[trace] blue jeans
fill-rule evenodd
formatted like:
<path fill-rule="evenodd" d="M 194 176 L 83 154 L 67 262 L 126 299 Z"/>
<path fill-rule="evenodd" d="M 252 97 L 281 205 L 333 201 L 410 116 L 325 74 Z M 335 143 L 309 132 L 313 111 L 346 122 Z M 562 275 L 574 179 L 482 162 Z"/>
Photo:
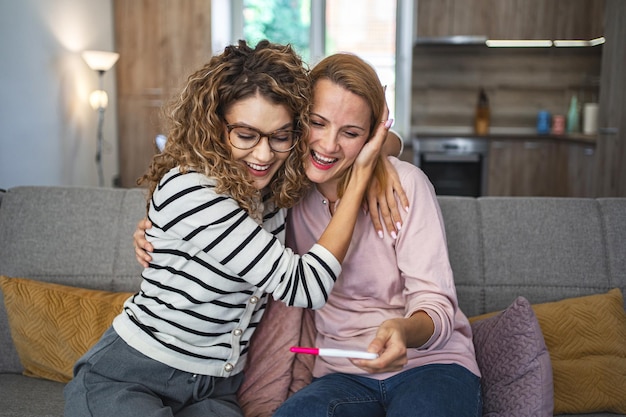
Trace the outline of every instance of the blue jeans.
<path fill-rule="evenodd" d="M 480 417 L 482 413 L 480 378 L 461 366 L 454 364 L 433 364 L 407 370 L 385 380 L 378 380 L 362 376 L 337 373 L 314 379 L 311 384 L 297 392 L 278 408 L 273 417 L 416 417 L 420 416 L 429 417 Z"/>

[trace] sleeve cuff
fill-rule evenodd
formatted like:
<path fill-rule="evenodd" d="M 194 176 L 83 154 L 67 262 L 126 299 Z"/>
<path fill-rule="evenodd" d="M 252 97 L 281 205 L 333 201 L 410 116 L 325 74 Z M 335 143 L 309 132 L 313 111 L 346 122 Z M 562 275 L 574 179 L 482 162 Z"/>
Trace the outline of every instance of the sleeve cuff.
<path fill-rule="evenodd" d="M 401 147 L 399 153 L 395 156 L 399 158 L 402 154 L 404 150 L 404 141 L 400 134 L 396 131 L 392 129 L 388 130 L 393 133 L 397 137 L 400 142 Z"/>

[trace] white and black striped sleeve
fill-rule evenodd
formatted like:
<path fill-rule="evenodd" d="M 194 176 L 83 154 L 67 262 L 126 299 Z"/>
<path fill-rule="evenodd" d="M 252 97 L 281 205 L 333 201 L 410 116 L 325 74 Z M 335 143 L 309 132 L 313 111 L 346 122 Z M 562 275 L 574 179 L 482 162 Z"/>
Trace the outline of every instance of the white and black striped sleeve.
<path fill-rule="evenodd" d="M 149 216 L 155 227 L 166 235 L 178 237 L 182 250 L 200 259 L 208 257 L 204 266 L 210 270 L 206 275 L 216 274 L 222 277 L 233 276 L 265 291 L 289 305 L 311 308 L 318 308 L 324 305 L 335 281 L 341 270 L 341 265 L 333 255 L 323 247 L 316 244 L 305 254 L 300 257 L 284 246 L 271 232 L 265 230 L 230 197 L 216 193 L 211 180 L 198 173 L 171 173 L 166 176 L 153 195 Z"/>

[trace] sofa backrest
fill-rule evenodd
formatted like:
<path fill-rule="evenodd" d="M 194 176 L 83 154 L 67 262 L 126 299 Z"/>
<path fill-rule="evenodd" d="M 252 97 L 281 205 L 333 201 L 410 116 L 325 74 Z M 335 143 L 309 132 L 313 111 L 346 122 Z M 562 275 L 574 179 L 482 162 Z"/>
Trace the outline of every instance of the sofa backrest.
<path fill-rule="evenodd" d="M 439 200 L 445 222 L 450 258 L 454 272 L 460 306 L 468 316 L 504 309 L 520 294 L 535 303 L 604 292 L 616 287 L 626 290 L 626 198 L 587 199 L 499 197 L 470 198 L 441 196 Z M 135 259 L 132 243 L 132 234 L 139 219 L 146 215 L 145 189 L 133 189 L 59 187 L 14 187 L 3 194 L 0 206 L 0 275 L 28 278 L 68 285 L 114 291 L 135 291 L 139 288 L 141 268 Z M 3 298 L 0 293 L 0 372 L 12 371 L 20 372 L 21 366 L 10 337 Z"/>
<path fill-rule="evenodd" d="M 132 291 L 139 284 L 141 268 L 135 259 L 132 243 L 132 234 L 139 219 L 145 216 L 145 191 L 138 189 L 89 188 L 69 187 L 17 187 L 11 189 L 4 195 L 0 209 L 0 274 L 16 277 L 22 277 L 70 285 L 114 291 Z"/>
<path fill-rule="evenodd" d="M 460 305 L 466 315 L 471 316 L 506 308 L 518 295 L 523 295 L 533 304 L 604 292 L 617 287 L 626 293 L 626 198 L 577 199 L 571 198 L 495 197 L 470 198 L 440 196 L 439 201 L 445 221 L 449 252 Z"/>
<path fill-rule="evenodd" d="M 3 196 L 0 207 L 0 275 L 33 279 L 73 286 L 114 291 L 137 291 L 141 279 L 141 268 L 135 259 L 132 243 L 132 235 L 137 223 L 146 213 L 145 191 L 140 189 L 127 189 L 36 186 L 11 188 Z M 22 368 L 12 343 L 3 298 L 0 290 L 0 372 L 21 372 Z"/>

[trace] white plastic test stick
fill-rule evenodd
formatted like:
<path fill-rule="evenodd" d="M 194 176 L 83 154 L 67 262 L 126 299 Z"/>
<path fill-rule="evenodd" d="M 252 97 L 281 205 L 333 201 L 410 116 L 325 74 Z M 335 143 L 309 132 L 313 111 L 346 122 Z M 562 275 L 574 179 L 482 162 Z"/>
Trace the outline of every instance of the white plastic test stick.
<path fill-rule="evenodd" d="M 308 354 L 324 356 L 335 357 L 341 357 L 359 359 L 374 359 L 378 358 L 378 354 L 364 351 L 346 350 L 341 349 L 321 348 L 301 347 L 295 346 L 290 348 L 290 352 L 297 353 Z"/>

